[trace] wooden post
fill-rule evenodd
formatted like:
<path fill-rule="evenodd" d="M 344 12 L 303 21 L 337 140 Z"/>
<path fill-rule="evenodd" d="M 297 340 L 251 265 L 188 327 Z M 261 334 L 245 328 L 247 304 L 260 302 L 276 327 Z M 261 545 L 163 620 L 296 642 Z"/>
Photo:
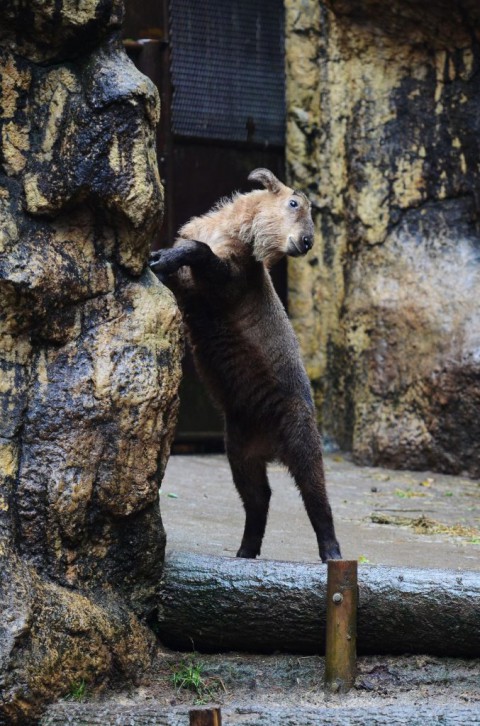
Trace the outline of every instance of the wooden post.
<path fill-rule="evenodd" d="M 331 560 L 327 562 L 327 592 L 326 637 L 325 686 L 331 693 L 346 693 L 353 685 L 356 673 L 356 622 L 358 593 L 357 582 L 357 561 Z"/>
<path fill-rule="evenodd" d="M 189 721 L 190 726 L 222 726 L 221 711 L 218 707 L 211 708 L 191 709 L 189 713 L 190 720 Z"/>

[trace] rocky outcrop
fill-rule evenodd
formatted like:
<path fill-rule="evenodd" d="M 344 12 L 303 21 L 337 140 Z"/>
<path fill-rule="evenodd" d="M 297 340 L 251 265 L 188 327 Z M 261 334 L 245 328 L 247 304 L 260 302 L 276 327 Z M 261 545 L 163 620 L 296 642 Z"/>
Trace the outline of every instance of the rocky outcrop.
<path fill-rule="evenodd" d="M 1 688 L 0 709 L 0 724 L 7 726 L 19 723 L 37 723 L 45 704 L 61 695 L 71 697 L 79 688 L 91 693 L 117 680 L 135 682 L 140 674 L 149 664 L 155 648 L 154 638 L 126 606 L 113 597 L 87 596 L 43 579 L 12 552 L 5 552 L 1 559 L 0 601 L 2 609 L 2 626 L 0 630 L 0 684 Z"/>
<path fill-rule="evenodd" d="M 154 132 L 160 110 L 156 89 L 129 61 L 118 38 L 123 9 L 118 0 L 75 2 L 6 0 L 0 8 L 0 83 L 2 102 L 0 117 L 0 561 L 2 623 L 0 627 L 0 711 L 11 723 L 34 717 L 43 701 L 65 692 L 80 679 L 97 686 L 113 672 L 131 677 L 137 666 L 148 661 L 152 637 L 140 622 L 153 607 L 163 564 L 165 540 L 157 498 L 175 424 L 182 343 L 179 313 L 170 292 L 145 268 L 152 236 L 162 218 L 163 196 L 155 155 Z"/>
<path fill-rule="evenodd" d="M 317 244 L 309 264 L 290 266 L 290 311 L 303 349 L 325 432 L 342 447 L 353 450 L 356 461 L 398 467 L 427 468 L 480 476 L 480 311 L 475 292 L 480 284 L 478 190 L 480 178 L 480 10 L 474 0 L 425 2 L 358 2 L 354 0 L 287 0 L 287 73 L 288 113 L 287 152 L 291 182 L 308 191 L 316 211 Z"/>

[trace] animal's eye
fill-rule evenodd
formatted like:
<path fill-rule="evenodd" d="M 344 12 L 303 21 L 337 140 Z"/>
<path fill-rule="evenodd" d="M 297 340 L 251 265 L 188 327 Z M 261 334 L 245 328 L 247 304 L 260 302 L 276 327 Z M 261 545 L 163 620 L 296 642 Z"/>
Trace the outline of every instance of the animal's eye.
<path fill-rule="evenodd" d="M 298 207 L 298 202 L 296 200 L 292 199 L 289 202 L 290 207 L 294 208 Z"/>

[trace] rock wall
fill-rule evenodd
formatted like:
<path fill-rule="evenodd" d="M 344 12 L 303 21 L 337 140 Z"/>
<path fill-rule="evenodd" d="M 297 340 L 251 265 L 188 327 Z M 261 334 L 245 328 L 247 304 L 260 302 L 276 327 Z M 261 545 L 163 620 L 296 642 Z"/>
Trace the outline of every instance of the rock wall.
<path fill-rule="evenodd" d="M 357 462 L 398 467 L 429 468 L 480 476 L 480 313 L 477 296 L 480 280 L 480 145 L 480 9 L 475 0 L 383 3 L 376 0 L 287 0 L 287 157 L 291 182 L 308 192 L 314 204 L 317 234 L 313 255 L 305 265 L 292 265 L 289 272 L 290 310 L 304 352 L 324 430 L 341 447 L 352 450 Z"/>
<path fill-rule="evenodd" d="M 124 8 L 119 0 L 32 0 L 4 0 L 0 8 L 0 423 L 0 693 L 0 715 L 10 724 L 33 718 L 44 701 L 68 691 L 75 680 L 97 687 L 113 672 L 129 677 L 150 656 L 151 636 L 133 613 L 146 618 L 154 603 L 163 564 L 165 537 L 160 515 L 158 492 L 174 430 L 182 348 L 180 317 L 171 293 L 145 269 L 152 235 L 160 223 L 164 199 L 155 156 L 154 131 L 160 113 L 156 88 L 128 61 L 118 36 Z"/>

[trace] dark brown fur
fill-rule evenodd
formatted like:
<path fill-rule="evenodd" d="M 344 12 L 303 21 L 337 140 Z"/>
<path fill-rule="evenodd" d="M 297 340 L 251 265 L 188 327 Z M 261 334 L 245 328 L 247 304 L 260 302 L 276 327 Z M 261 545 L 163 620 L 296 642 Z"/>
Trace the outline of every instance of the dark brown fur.
<path fill-rule="evenodd" d="M 151 267 L 163 276 L 170 275 L 169 283 L 176 295 L 183 314 L 199 374 L 225 415 L 227 452 L 235 484 L 243 502 L 246 514 L 245 532 L 237 556 L 254 557 L 259 554 L 265 529 L 271 492 L 266 473 L 267 462 L 278 459 L 289 468 L 300 491 L 317 539 L 322 560 L 341 557 L 325 487 L 321 445 L 309 383 L 292 327 L 271 282 L 268 266 L 286 254 L 296 256 L 305 254 L 313 245 L 313 227 L 310 206 L 305 196 L 283 185 L 267 169 L 253 171 L 249 178 L 261 182 L 266 188 L 225 200 L 205 215 L 193 219 L 183 227 L 173 248 L 153 253 Z"/>

